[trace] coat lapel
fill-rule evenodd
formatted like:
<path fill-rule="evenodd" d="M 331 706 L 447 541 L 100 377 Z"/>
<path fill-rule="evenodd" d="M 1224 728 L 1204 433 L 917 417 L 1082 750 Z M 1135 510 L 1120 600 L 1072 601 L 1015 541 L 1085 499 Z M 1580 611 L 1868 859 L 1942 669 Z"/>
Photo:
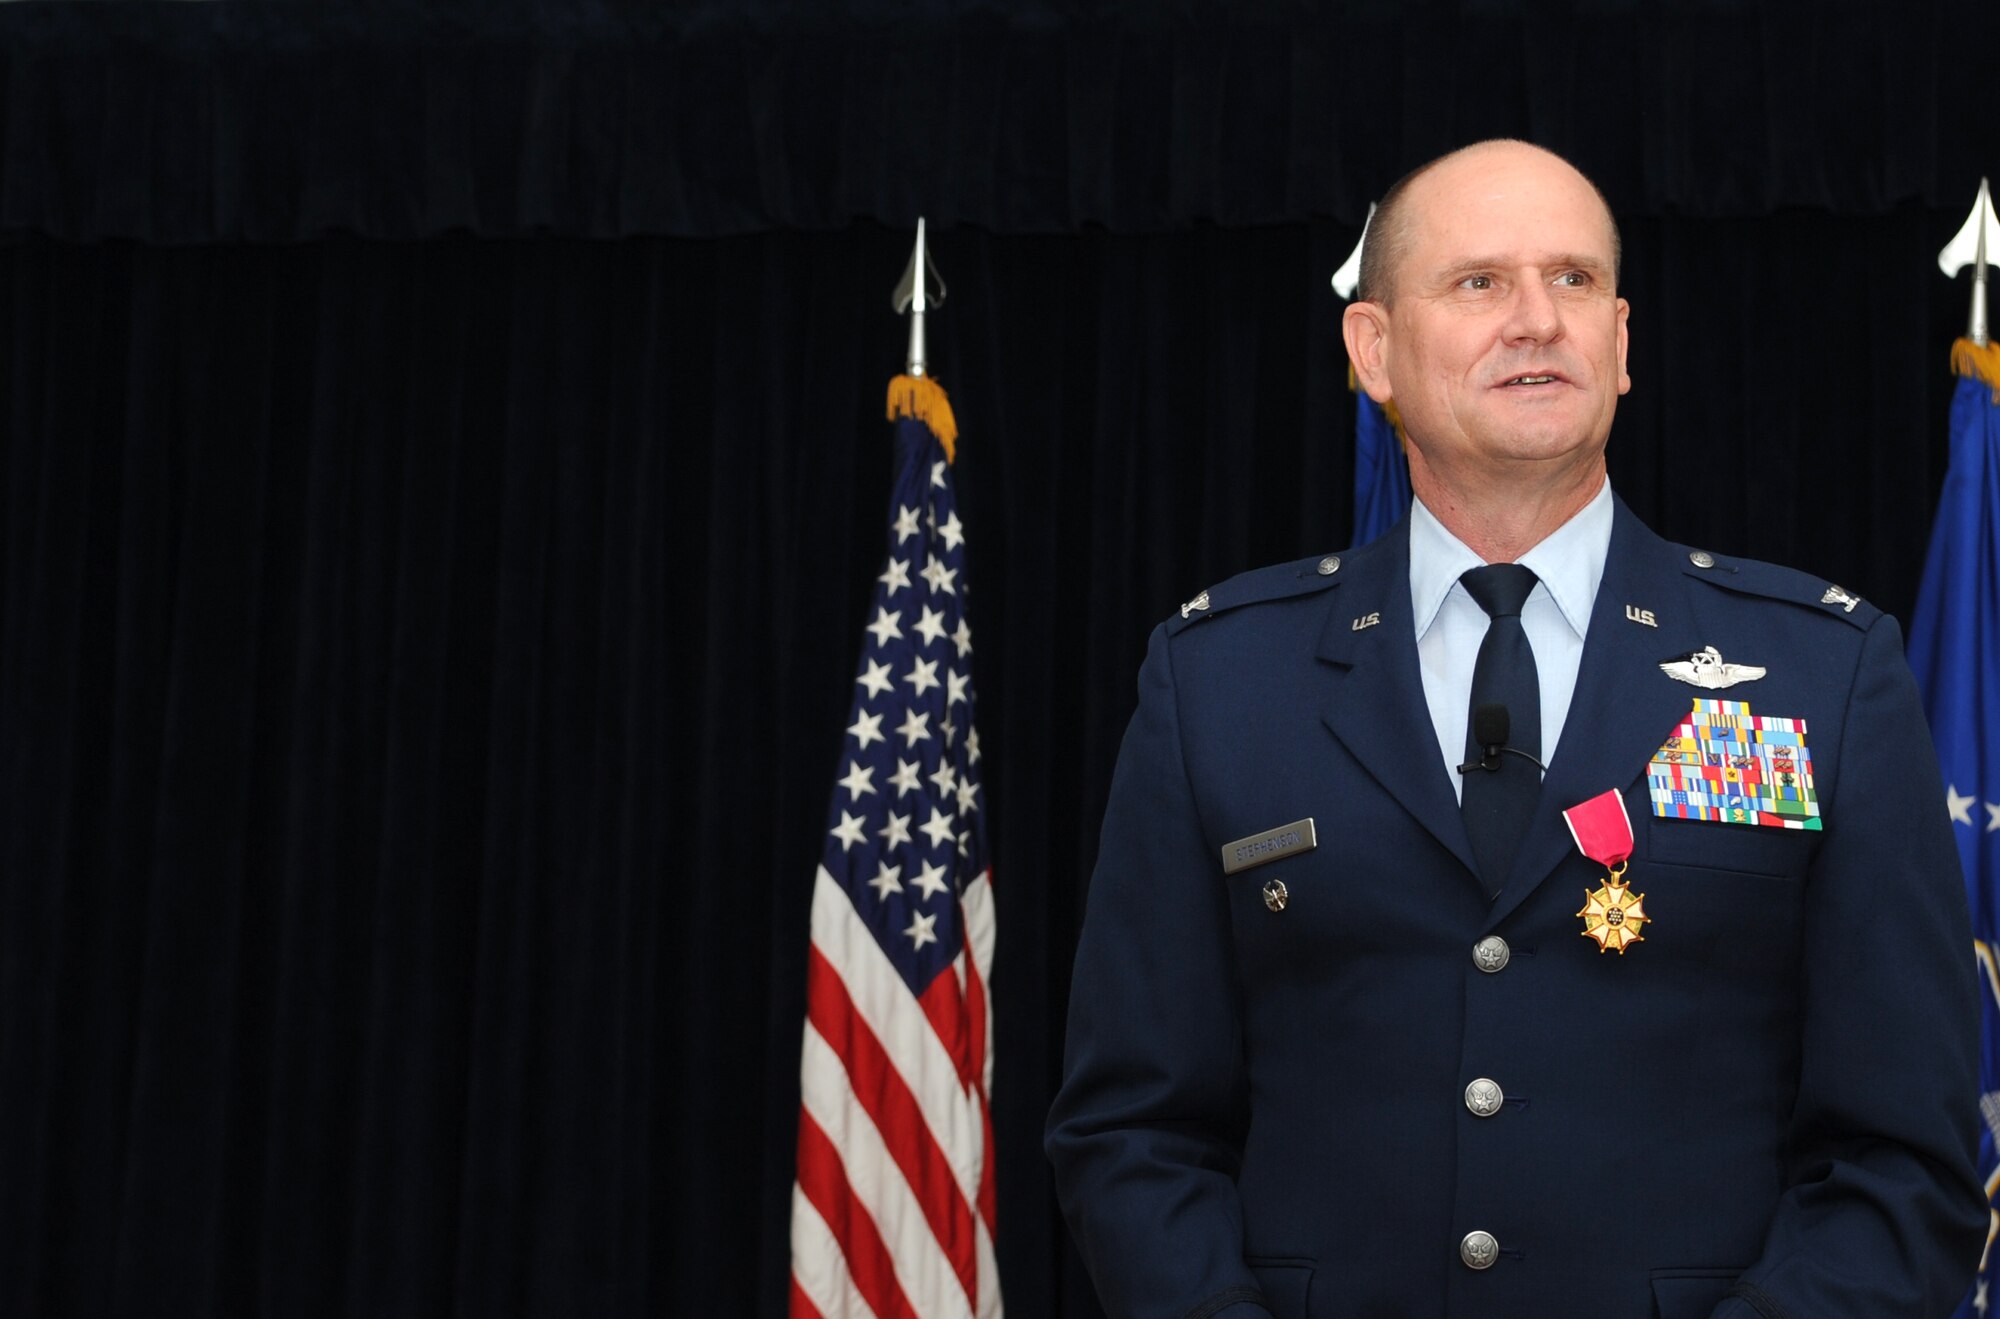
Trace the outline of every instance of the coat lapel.
<path fill-rule="evenodd" d="M 1555 755 L 1549 763 L 1537 809 L 1511 871 L 1489 914 L 1488 927 L 1496 926 L 1531 895 L 1576 846 L 1561 811 L 1612 788 L 1623 792 L 1645 772 L 1652 756 L 1691 707 L 1694 690 L 1664 677 L 1657 665 L 1702 646 L 1685 578 L 1671 548 L 1617 501 L 1605 571 L 1595 599 L 1574 693 Z M 1628 618 L 1627 606 L 1652 612 L 1656 627 Z"/>
<path fill-rule="evenodd" d="M 1439 753 L 1423 688 L 1414 634 L 1408 575 L 1408 521 L 1349 559 L 1347 570 L 1355 574 L 1334 595 L 1317 651 L 1321 663 L 1335 676 L 1321 715 L 1330 731 L 1380 785 L 1468 869 L 1468 879 L 1477 871 L 1458 805 Z"/>

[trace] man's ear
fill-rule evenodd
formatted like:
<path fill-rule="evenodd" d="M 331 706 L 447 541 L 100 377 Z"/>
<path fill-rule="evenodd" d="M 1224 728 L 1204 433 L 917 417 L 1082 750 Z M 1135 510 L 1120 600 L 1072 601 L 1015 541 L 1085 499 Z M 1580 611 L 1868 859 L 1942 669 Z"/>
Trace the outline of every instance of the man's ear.
<path fill-rule="evenodd" d="M 1626 394 L 1631 389 L 1631 382 L 1627 369 L 1629 338 L 1628 334 L 1629 304 L 1623 297 L 1617 299 L 1616 308 L 1617 323 L 1616 354 L 1618 370 L 1618 381 L 1617 390 L 1620 395 Z"/>
<path fill-rule="evenodd" d="M 1349 362 L 1361 387 L 1379 404 L 1387 404 L 1393 398 L 1387 372 L 1389 348 L 1388 310 L 1380 304 L 1367 301 L 1349 303 L 1343 314 L 1342 331 Z"/>

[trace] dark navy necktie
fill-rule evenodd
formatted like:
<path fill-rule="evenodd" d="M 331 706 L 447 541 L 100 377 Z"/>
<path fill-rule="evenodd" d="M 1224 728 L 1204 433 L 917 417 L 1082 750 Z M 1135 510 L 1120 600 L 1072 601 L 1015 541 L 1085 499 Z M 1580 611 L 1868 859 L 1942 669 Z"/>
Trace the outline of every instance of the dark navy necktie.
<path fill-rule="evenodd" d="M 1536 759 L 1501 753 L 1491 768 L 1469 770 L 1462 775 L 1462 813 L 1484 886 L 1491 895 L 1501 889 L 1535 807 L 1540 792 L 1541 724 L 1539 681 L 1534 656 L 1520 619 L 1521 608 L 1538 580 L 1530 568 L 1503 562 L 1469 570 L 1459 580 L 1491 620 L 1477 655 L 1471 684 L 1466 741 L 1466 763 L 1480 762 L 1485 749 L 1477 741 L 1473 724 L 1482 705 L 1504 705 L 1509 715 L 1506 745 Z"/>

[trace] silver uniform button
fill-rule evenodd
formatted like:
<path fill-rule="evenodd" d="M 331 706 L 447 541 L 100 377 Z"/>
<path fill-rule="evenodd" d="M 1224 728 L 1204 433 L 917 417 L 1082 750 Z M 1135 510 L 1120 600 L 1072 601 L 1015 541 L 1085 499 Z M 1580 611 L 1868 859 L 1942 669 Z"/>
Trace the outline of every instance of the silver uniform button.
<path fill-rule="evenodd" d="M 1476 966 L 1483 972 L 1490 974 L 1499 972 L 1509 963 L 1511 951 L 1506 941 L 1496 934 L 1482 939 L 1473 947 L 1472 954 Z"/>
<path fill-rule="evenodd" d="M 1705 569 L 1714 567 L 1716 561 L 1710 553 L 1697 550 L 1690 553 L 1689 557 L 1690 561 L 1694 566 Z"/>
<path fill-rule="evenodd" d="M 1481 1118 L 1491 1117 L 1499 1111 L 1504 1099 L 1502 1088 L 1494 1081 L 1484 1077 L 1473 1080 L 1465 1089 L 1464 1098 L 1465 1105 L 1472 1114 Z"/>
<path fill-rule="evenodd" d="M 1493 1235 L 1483 1230 L 1475 1230 L 1465 1235 L 1460 1244 L 1459 1251 L 1462 1262 L 1472 1270 L 1484 1270 L 1490 1268 L 1497 1259 L 1498 1245 Z"/>
<path fill-rule="evenodd" d="M 1319 575 L 1331 575 L 1337 572 L 1341 565 L 1340 557 L 1331 555 L 1323 558 L 1319 563 L 1317 569 Z"/>

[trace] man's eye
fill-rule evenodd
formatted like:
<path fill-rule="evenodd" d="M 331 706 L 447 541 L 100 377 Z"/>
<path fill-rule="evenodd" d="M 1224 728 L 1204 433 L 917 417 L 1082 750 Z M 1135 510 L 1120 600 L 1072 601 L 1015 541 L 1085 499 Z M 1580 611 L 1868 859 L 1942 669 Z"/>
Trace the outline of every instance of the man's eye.
<path fill-rule="evenodd" d="M 1490 290 L 1493 286 L 1492 277 L 1483 274 L 1470 276 L 1463 280 L 1461 286 L 1468 289 L 1481 291 Z"/>
<path fill-rule="evenodd" d="M 1586 287 L 1590 282 L 1587 275 L 1580 271 L 1569 271 L 1558 277 L 1557 283 L 1563 287 L 1576 288 Z"/>

